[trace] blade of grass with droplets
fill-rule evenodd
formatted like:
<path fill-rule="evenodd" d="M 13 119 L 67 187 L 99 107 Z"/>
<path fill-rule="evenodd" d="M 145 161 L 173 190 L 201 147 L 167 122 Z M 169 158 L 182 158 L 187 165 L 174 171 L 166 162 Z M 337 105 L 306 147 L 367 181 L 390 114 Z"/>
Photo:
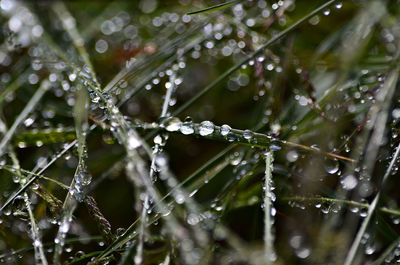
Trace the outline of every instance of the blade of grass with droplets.
<path fill-rule="evenodd" d="M 88 124 L 88 113 L 87 106 L 88 96 L 86 91 L 82 86 L 77 86 L 77 99 L 74 108 L 74 116 L 77 139 L 78 161 L 78 165 L 71 183 L 63 205 L 61 221 L 55 240 L 55 244 L 53 260 L 54 264 L 60 264 L 60 256 L 62 252 L 66 236 L 68 232 L 72 218 L 73 213 L 78 203 L 77 199 L 84 196 L 77 193 L 82 193 L 86 184 L 88 176 L 86 172 L 86 167 L 85 163 L 86 157 L 85 151 L 86 133 L 89 127 Z"/>
<path fill-rule="evenodd" d="M 345 205 L 349 207 L 355 207 L 360 208 L 367 209 L 372 205 L 367 203 L 362 203 L 355 201 L 341 199 L 322 197 L 305 197 L 297 196 L 295 197 L 283 197 L 278 199 L 278 200 L 283 201 L 294 201 L 302 203 L 327 203 L 334 204 Z M 392 209 L 385 207 L 379 207 L 381 208 L 377 208 L 377 210 L 383 213 L 390 214 L 388 215 L 400 216 L 400 210 Z"/>
<path fill-rule="evenodd" d="M 267 48 L 276 42 L 281 39 L 294 30 L 303 23 L 312 17 L 333 4 L 338 0 L 330 0 L 312 11 L 294 23 L 286 29 L 275 35 L 268 41 L 254 52 L 243 59 L 237 64 L 233 66 L 222 74 L 215 80 L 199 92 L 175 111 L 174 111 L 172 116 L 176 116 L 180 114 L 210 90 L 213 88 L 238 69 L 240 69 L 242 65 L 246 64 L 257 56 Z"/>
<path fill-rule="evenodd" d="M 273 154 L 271 150 L 265 154 L 265 173 L 264 188 L 263 186 L 264 192 L 264 248 L 264 252 L 265 258 L 268 264 L 276 260 L 275 252 L 273 246 L 273 242 L 272 223 L 273 225 L 272 218 L 272 208 L 271 191 L 272 193 L 271 185 L 272 181 L 273 161 Z"/>
<path fill-rule="evenodd" d="M 203 138 L 217 141 L 233 143 L 232 142 L 242 145 L 251 146 L 261 148 L 269 148 L 270 144 L 281 145 L 296 148 L 311 152 L 319 153 L 331 158 L 349 162 L 356 162 L 353 159 L 346 157 L 333 153 L 326 152 L 319 149 L 304 145 L 279 139 L 265 134 L 255 132 L 248 130 L 243 130 L 231 128 L 229 130 L 229 134 L 225 135 L 221 134 L 221 126 L 214 125 L 214 133 L 207 135 L 201 135 L 199 131 L 200 124 L 196 123 L 193 123 L 193 128 L 194 130 L 193 135 Z M 169 131 L 163 127 L 154 128 L 154 126 L 148 126 L 143 126 L 142 129 L 159 130 L 163 130 L 174 133 L 184 135 L 180 130 Z M 247 134 L 251 134 L 251 138 L 248 138 Z"/>
<path fill-rule="evenodd" d="M 223 3 L 219 4 L 209 7 L 199 10 L 194 11 L 187 13 L 187 15 L 191 15 L 213 11 L 221 10 L 221 9 L 230 7 L 235 4 L 240 2 L 244 0 L 233 0 L 235 1 L 230 1 Z"/>
<path fill-rule="evenodd" d="M 23 195 L 25 206 L 28 212 L 30 223 L 30 229 L 31 235 L 33 242 L 32 244 L 34 248 L 35 255 L 35 259 L 36 263 L 39 263 L 44 265 L 48 264 L 42 242 L 39 228 L 36 221 L 31 207 L 32 203 L 29 198 L 27 193 L 25 192 Z M 12 147 L 9 147 L 9 154 L 13 162 L 13 166 L 18 169 L 20 168 L 20 164 L 18 159 Z M 24 178 L 20 171 L 16 170 L 15 174 L 19 177 L 21 187 L 22 187 Z"/>

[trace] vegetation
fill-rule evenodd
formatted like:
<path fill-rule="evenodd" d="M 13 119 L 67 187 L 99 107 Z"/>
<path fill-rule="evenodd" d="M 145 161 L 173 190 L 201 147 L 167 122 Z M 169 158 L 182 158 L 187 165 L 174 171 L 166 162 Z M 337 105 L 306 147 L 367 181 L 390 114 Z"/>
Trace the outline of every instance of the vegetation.
<path fill-rule="evenodd" d="M 400 260 L 399 156 L 400 91 L 398 87 L 400 64 L 400 2 L 393 0 L 349 1 L 325 0 L 299 1 L 240 0 L 232 1 L 189 0 L 169 1 L 30 1 L 0 0 L 0 67 L 0 264 L 373 264 L 394 264 Z"/>

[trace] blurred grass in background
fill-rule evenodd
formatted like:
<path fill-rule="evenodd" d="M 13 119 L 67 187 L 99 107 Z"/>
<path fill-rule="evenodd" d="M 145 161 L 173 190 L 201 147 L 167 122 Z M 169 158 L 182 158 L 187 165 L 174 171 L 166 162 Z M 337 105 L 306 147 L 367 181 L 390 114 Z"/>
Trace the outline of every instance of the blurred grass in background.
<path fill-rule="evenodd" d="M 13 264 L 54 263 L 54 241 L 67 211 L 65 205 L 67 191 L 56 180 L 76 190 L 75 181 L 83 169 L 89 182 L 82 194 L 94 197 L 100 215 L 87 198 L 77 204 L 59 262 L 65 264 L 85 264 L 92 261 L 102 264 L 256 264 L 393 264 L 399 259 L 398 228 L 400 221 L 398 182 L 398 158 L 400 107 L 398 84 L 400 27 L 400 1 L 263 1 L 234 1 L 228 5 L 191 15 L 187 13 L 223 3 L 219 1 L 182 0 L 178 1 L 21 1 L 1 0 L 0 52 L 1 160 L 0 194 L 2 205 L 41 169 L 46 168 L 37 179 L 27 186 L 2 212 L 0 227 L 0 263 Z M 219 126 L 204 138 L 198 126 L 194 134 L 184 135 L 180 121 L 200 123 L 204 120 L 242 130 L 242 137 L 218 139 Z M 6 140 L 7 133 L 42 84 L 49 84 L 49 89 Z M 142 157 L 159 199 L 153 195 L 136 167 Z M 274 153 L 271 188 L 264 180 L 268 175 L 265 162 L 266 150 Z M 263 148 L 256 147 L 253 130 L 275 139 Z M 171 189 L 185 195 L 183 201 L 174 193 L 165 200 L 165 207 L 172 207 L 166 214 L 156 206 Z M 172 133 L 165 117 L 179 117 L 180 133 Z M 132 139 L 129 130 L 122 137 L 117 134 L 130 126 L 140 133 Z M 109 220 L 112 235 L 105 233 L 107 224 L 102 218 Z M 32 217 L 37 221 L 38 231 L 32 232 Z M 234 65 L 239 69 L 219 80 Z M 52 163 L 51 159 L 62 150 L 67 151 Z M 265 202 L 271 202 L 271 213 L 265 212 Z M 329 6 L 312 15 L 320 6 L 330 2 Z M 189 179 L 182 189 L 172 187 Z M 112 116 L 116 105 L 122 116 Z M 271 215 L 272 225 L 266 225 L 266 215 Z M 164 103 L 168 105 L 167 114 L 161 115 Z M 153 147 L 153 156 L 146 151 L 146 146 Z M 273 239 L 264 236 L 269 228 Z M 76 139 L 82 143 L 67 146 Z M 85 129 L 85 118 L 92 129 Z M 166 96 L 172 85 L 172 97 Z M 249 139 L 249 145 L 243 145 L 243 139 Z M 155 127 L 161 140 L 156 140 Z M 75 147 L 87 149 L 79 153 Z M 79 93 L 88 90 L 89 96 Z M 300 25 L 296 23 L 308 15 Z"/>

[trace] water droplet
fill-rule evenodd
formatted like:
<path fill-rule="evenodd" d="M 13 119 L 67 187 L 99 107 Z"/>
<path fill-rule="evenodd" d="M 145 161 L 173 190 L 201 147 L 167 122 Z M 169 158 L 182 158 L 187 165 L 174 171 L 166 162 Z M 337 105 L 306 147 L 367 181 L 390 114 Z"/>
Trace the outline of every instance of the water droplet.
<path fill-rule="evenodd" d="M 185 135 L 193 134 L 194 132 L 194 126 L 192 121 L 187 119 L 185 119 L 185 120 L 182 124 L 181 122 L 180 129 L 181 133 Z"/>
<path fill-rule="evenodd" d="M 341 9 L 343 5 L 340 1 L 339 3 L 338 3 L 334 6 L 338 9 Z"/>
<path fill-rule="evenodd" d="M 253 132 L 249 130 L 245 130 L 243 134 L 243 136 L 246 140 L 250 140 L 253 136 Z"/>
<path fill-rule="evenodd" d="M 167 164 L 167 158 L 166 156 L 162 154 L 157 154 L 159 155 L 156 155 L 155 159 L 155 163 L 157 166 L 157 167 L 161 168 L 166 166 Z"/>
<path fill-rule="evenodd" d="M 310 20 L 309 18 L 309 23 L 313 25 L 317 25 L 318 24 L 320 20 L 318 15 L 313 16 Z"/>
<path fill-rule="evenodd" d="M 365 254 L 368 255 L 372 255 L 375 251 L 376 249 L 372 246 L 367 246 L 365 249 Z"/>
<path fill-rule="evenodd" d="M 42 245 L 40 240 L 36 239 L 35 239 L 33 243 L 33 246 L 36 247 L 40 247 Z"/>
<path fill-rule="evenodd" d="M 363 218 L 365 218 L 368 214 L 368 208 L 364 207 L 365 208 L 361 208 L 359 211 L 359 216 Z"/>
<path fill-rule="evenodd" d="M 183 194 L 179 192 L 177 193 L 176 193 L 174 197 L 175 197 L 175 201 L 179 204 L 183 204 L 185 202 L 185 198 L 184 194 Z"/>
<path fill-rule="evenodd" d="M 350 174 L 350 175 L 345 176 L 340 182 L 342 186 L 345 190 L 350 190 L 354 189 L 357 185 L 358 184 L 358 180 L 354 175 Z"/>
<path fill-rule="evenodd" d="M 13 182 L 15 183 L 19 183 L 20 181 L 20 179 L 18 175 L 12 175 Z"/>
<path fill-rule="evenodd" d="M 18 142 L 18 147 L 21 148 L 25 148 L 27 146 L 26 142 Z"/>
<path fill-rule="evenodd" d="M 69 79 L 71 82 L 75 81 L 76 77 L 77 77 L 76 73 L 72 73 L 69 75 Z"/>
<path fill-rule="evenodd" d="M 323 11 L 323 13 L 326 17 L 327 16 L 330 14 L 330 10 L 328 9 L 327 9 Z"/>
<path fill-rule="evenodd" d="M 320 207 L 322 213 L 324 214 L 328 214 L 330 210 L 330 206 L 331 207 L 329 203 L 324 202 L 323 204 L 322 202 L 321 209 Z"/>
<path fill-rule="evenodd" d="M 67 233 L 69 230 L 70 226 L 69 222 L 65 221 L 63 222 L 62 222 L 59 229 L 61 233 Z"/>
<path fill-rule="evenodd" d="M 127 134 L 129 135 L 127 140 L 128 148 L 131 150 L 138 148 L 140 145 L 141 147 L 141 142 L 136 136 L 133 132 Z"/>
<path fill-rule="evenodd" d="M 271 144 L 269 147 L 271 151 L 277 151 L 281 150 L 281 146 L 275 144 Z"/>
<path fill-rule="evenodd" d="M 210 121 L 204 121 L 200 123 L 199 130 L 199 134 L 202 136 L 206 136 L 212 134 L 214 131 L 214 124 Z"/>
<path fill-rule="evenodd" d="M 195 225 L 199 223 L 200 222 L 200 218 L 199 215 L 192 213 L 190 213 L 187 218 L 187 223 L 191 225 Z"/>
<path fill-rule="evenodd" d="M 310 248 L 300 248 L 295 251 L 297 256 L 302 259 L 306 259 L 311 253 L 311 252 Z"/>
<path fill-rule="evenodd" d="M 223 124 L 225 125 L 222 125 L 220 129 L 222 137 L 223 136 L 229 135 L 227 134 L 231 131 L 231 127 L 229 125 Z"/>
<path fill-rule="evenodd" d="M 179 118 L 175 117 L 171 117 L 173 118 L 168 119 L 166 126 L 166 130 L 170 132 L 174 132 L 179 130 L 181 126 L 181 122 Z"/>
<path fill-rule="evenodd" d="M 325 159 L 324 163 L 324 167 L 327 173 L 332 174 L 334 174 L 338 172 L 339 168 L 339 163 L 337 159 Z"/>
<path fill-rule="evenodd" d="M 162 145 L 164 141 L 163 142 L 163 137 L 160 135 L 156 135 L 153 140 L 153 141 L 155 144 Z"/>
<path fill-rule="evenodd" d="M 100 99 L 100 97 L 96 95 L 97 96 L 95 96 L 92 98 L 91 99 L 92 102 L 96 104 L 99 103 Z"/>
<path fill-rule="evenodd" d="M 295 150 L 292 150 L 288 151 L 286 155 L 286 159 L 290 162 L 295 162 L 298 158 L 299 155 L 298 154 Z"/>
<path fill-rule="evenodd" d="M 65 250 L 68 254 L 69 253 L 73 250 L 73 245 L 67 245 L 65 246 Z"/>
<path fill-rule="evenodd" d="M 34 122 L 34 118 L 30 117 L 31 118 L 27 118 L 24 122 L 24 125 L 27 127 L 31 126 Z"/>

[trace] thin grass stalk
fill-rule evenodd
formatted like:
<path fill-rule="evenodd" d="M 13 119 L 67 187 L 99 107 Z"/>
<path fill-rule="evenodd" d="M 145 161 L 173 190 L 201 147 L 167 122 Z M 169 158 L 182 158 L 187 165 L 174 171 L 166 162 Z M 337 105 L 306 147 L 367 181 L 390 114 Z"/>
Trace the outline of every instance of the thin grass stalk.
<path fill-rule="evenodd" d="M 219 10 L 223 8 L 227 8 L 230 7 L 235 4 L 244 0 L 232 0 L 234 1 L 230 1 L 215 5 L 202 9 L 194 11 L 187 13 L 187 15 L 192 15 L 202 13 Z"/>
<path fill-rule="evenodd" d="M 272 214 L 272 209 L 273 209 L 271 197 L 272 190 L 271 187 L 272 182 L 273 160 L 273 155 L 272 151 L 268 151 L 265 155 L 265 177 L 263 189 L 264 189 L 264 248 L 264 253 L 265 261 L 269 264 L 276 260 L 276 256 L 273 245 L 274 238 L 272 230 L 273 225 Z"/>
<path fill-rule="evenodd" d="M 371 205 L 372 204 L 358 202 L 356 201 L 340 199 L 324 197 L 309 197 L 296 196 L 292 197 L 283 197 L 278 200 L 283 201 L 294 201 L 302 203 L 327 203 L 332 204 L 345 205 L 349 207 L 354 207 L 362 209 L 368 209 Z M 398 209 L 393 209 L 385 207 L 380 207 L 375 210 L 377 210 L 383 213 L 390 214 L 388 215 L 400 216 L 400 210 Z"/>

